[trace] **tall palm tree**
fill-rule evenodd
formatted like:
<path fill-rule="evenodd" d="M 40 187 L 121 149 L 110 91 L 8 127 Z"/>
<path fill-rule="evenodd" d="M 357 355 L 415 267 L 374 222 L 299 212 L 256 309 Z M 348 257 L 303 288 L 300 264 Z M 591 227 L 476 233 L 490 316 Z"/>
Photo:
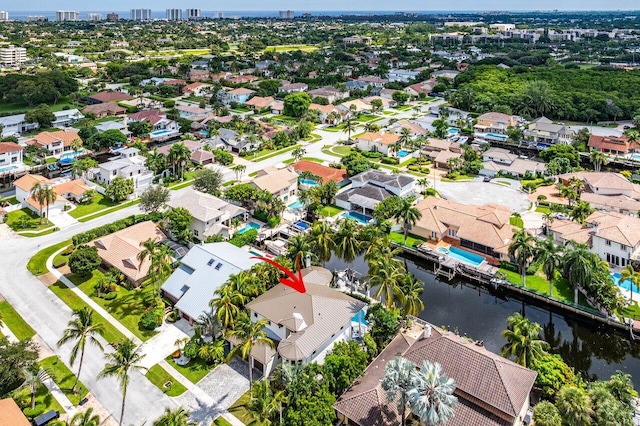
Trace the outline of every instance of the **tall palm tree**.
<path fill-rule="evenodd" d="M 624 282 L 629 279 L 636 287 L 640 287 L 640 273 L 634 270 L 634 269 L 629 263 L 621 272 L 620 283 Z M 633 301 L 633 289 L 630 290 L 631 301 Z"/>
<path fill-rule="evenodd" d="M 182 179 L 184 175 L 184 169 L 186 164 L 190 159 L 191 152 L 188 149 L 183 142 L 173 144 L 169 150 L 169 156 L 173 169 L 174 175 L 177 175 L 179 179 Z"/>
<path fill-rule="evenodd" d="M 273 390 L 271 383 L 267 378 L 263 381 L 257 382 L 252 389 L 246 407 L 253 419 L 263 425 L 270 425 L 277 414 L 280 414 L 280 424 L 282 424 L 282 405 L 287 399 L 284 390 Z"/>
<path fill-rule="evenodd" d="M 158 242 L 150 238 L 140 244 L 144 249 L 138 253 L 137 257 L 139 261 L 139 268 L 146 258 L 150 259 L 149 274 L 155 293 L 159 293 L 160 289 L 160 284 L 166 276 L 168 276 L 172 271 L 172 258 L 173 252 L 166 244 L 158 244 Z"/>
<path fill-rule="evenodd" d="M 574 206 L 570 213 L 571 218 L 579 223 L 584 224 L 586 219 L 593 211 L 589 203 L 584 201 L 578 201 Z"/>
<path fill-rule="evenodd" d="M 424 195 L 427 189 L 430 185 L 428 178 L 421 178 L 417 180 L 418 187 L 419 185 L 422 189 L 421 193 Z"/>
<path fill-rule="evenodd" d="M 406 409 L 408 402 L 408 392 L 411 387 L 412 381 L 412 374 L 416 369 L 416 365 L 412 362 L 402 357 L 397 356 L 386 364 L 385 369 L 385 375 L 381 381 L 381 386 L 386 392 L 386 397 L 388 404 L 396 401 L 400 410 L 401 418 L 401 425 L 404 426 L 406 418 Z"/>
<path fill-rule="evenodd" d="M 325 221 L 316 221 L 313 225 L 310 233 L 311 239 L 311 249 L 315 254 L 319 261 L 323 263 L 328 262 L 331 258 L 335 246 L 334 233 L 330 225 Z"/>
<path fill-rule="evenodd" d="M 38 204 L 39 208 L 39 214 L 40 218 L 39 223 L 42 224 L 43 214 L 43 207 L 47 204 L 48 196 L 48 186 L 44 184 L 38 182 L 32 187 L 31 191 L 31 195 Z"/>
<path fill-rule="evenodd" d="M 231 170 L 235 173 L 236 177 L 236 180 L 239 182 L 241 179 L 242 175 L 246 170 L 246 165 L 242 164 L 238 164 L 236 165 L 231 167 L 230 170 Z"/>
<path fill-rule="evenodd" d="M 153 426 L 195 426 L 199 423 L 189 420 L 190 412 L 182 407 L 180 407 L 173 410 L 169 408 L 165 408 L 164 414 L 155 421 L 154 420 Z"/>
<path fill-rule="evenodd" d="M 99 426 L 101 421 L 100 417 L 97 415 L 93 415 L 93 408 L 89 407 L 85 412 L 76 413 L 68 424 L 68 426 Z"/>
<path fill-rule="evenodd" d="M 224 285 L 214 291 L 215 297 L 210 302 L 210 306 L 216 310 L 216 315 L 221 322 L 224 329 L 226 330 L 234 326 L 236 319 L 240 313 L 241 309 L 244 305 L 246 298 L 241 292 L 230 285 Z"/>
<path fill-rule="evenodd" d="M 424 308 L 424 304 L 421 298 L 423 291 L 423 284 L 417 280 L 410 274 L 406 273 L 401 279 L 399 283 L 401 300 L 401 304 L 403 305 L 403 311 L 405 315 L 410 315 L 417 316 Z"/>
<path fill-rule="evenodd" d="M 549 344 L 540 338 L 542 328 L 538 323 L 530 321 L 519 313 L 515 314 L 507 318 L 507 329 L 502 331 L 502 336 L 508 341 L 501 349 L 501 355 L 508 358 L 515 357 L 515 362 L 525 367 L 529 367 L 534 361 L 539 359 L 544 356 L 549 348 Z"/>
<path fill-rule="evenodd" d="M 561 267 L 561 260 L 562 248 L 556 244 L 552 236 L 548 236 L 547 239 L 537 242 L 534 255 L 537 261 L 541 264 L 543 272 L 549 282 L 549 296 L 553 296 L 552 292 L 553 288 L 553 283 L 556 271 Z"/>
<path fill-rule="evenodd" d="M 104 330 L 102 323 L 94 323 L 93 316 L 94 311 L 88 307 L 84 307 L 78 310 L 74 310 L 72 319 L 69 322 L 61 337 L 57 343 L 58 347 L 72 341 L 76 341 L 71 351 L 69 363 L 73 366 L 79 352 L 80 356 L 78 371 L 72 389 L 75 392 L 81 373 L 85 350 L 87 343 L 92 344 L 103 350 L 102 345 L 96 336 L 102 333 Z"/>
<path fill-rule="evenodd" d="M 415 197 L 411 196 L 412 197 L 400 198 L 401 202 L 393 216 L 393 218 L 397 220 L 402 222 L 404 233 L 404 243 L 406 244 L 407 237 L 408 235 L 408 231 L 419 221 L 422 216 L 422 214 L 413 204 Z"/>
<path fill-rule="evenodd" d="M 594 149 L 589 152 L 589 157 L 590 161 L 594 166 L 594 168 L 596 172 L 600 172 L 602 166 L 607 164 L 608 162 L 608 158 L 606 154 L 605 154 L 601 151 Z"/>
<path fill-rule="evenodd" d="M 306 149 L 305 149 L 301 147 L 294 150 L 293 150 L 291 154 L 295 161 L 299 161 L 307 154 Z"/>
<path fill-rule="evenodd" d="M 155 147 L 152 152 L 147 153 L 146 158 L 147 158 L 146 163 L 147 167 L 154 171 L 154 174 L 158 175 L 164 171 L 167 165 L 167 156 L 159 152 Z"/>
<path fill-rule="evenodd" d="M 33 410 L 35 407 L 35 395 L 37 391 L 44 381 L 49 379 L 49 374 L 47 370 L 41 368 L 35 372 L 29 369 L 22 369 L 22 375 L 25 379 L 18 389 L 29 389 L 30 394 L 31 398 L 31 409 Z"/>
<path fill-rule="evenodd" d="M 315 255 L 311 250 L 311 242 L 309 238 L 306 234 L 299 234 L 292 237 L 288 239 L 288 248 L 287 257 L 292 261 L 294 268 L 298 268 L 298 265 L 301 265 L 301 267 L 305 267 L 305 260 L 308 254 L 311 257 L 315 257 Z"/>
<path fill-rule="evenodd" d="M 119 344 L 115 352 L 107 353 L 106 357 L 108 361 L 98 376 L 98 380 L 107 377 L 114 377 L 119 381 L 122 392 L 122 399 L 121 412 L 119 421 L 119 425 L 122 426 L 124 416 L 127 388 L 129 383 L 131 370 L 140 370 L 145 368 L 139 364 L 144 356 L 136 346 L 129 338 Z"/>
<path fill-rule="evenodd" d="M 420 370 L 412 370 L 411 386 L 408 391 L 409 403 L 412 413 L 423 423 L 429 426 L 445 425 L 454 415 L 454 409 L 457 404 L 457 398 L 453 394 L 455 390 L 455 381 L 451 378 L 445 376 L 439 363 L 434 363 L 424 360 Z"/>
<path fill-rule="evenodd" d="M 356 121 L 349 117 L 344 122 L 344 130 L 347 131 L 348 135 L 348 140 L 351 141 L 351 133 L 355 131 L 359 125 Z"/>
<path fill-rule="evenodd" d="M 535 249 L 533 245 L 535 241 L 534 237 L 529 234 L 526 230 L 521 229 L 514 231 L 512 241 L 508 249 L 508 254 L 518 263 L 522 279 L 522 286 L 526 288 L 526 269 L 530 259 L 535 255 Z"/>
<path fill-rule="evenodd" d="M 204 343 L 200 348 L 197 355 L 208 363 L 213 363 L 216 361 L 220 361 L 224 360 L 225 356 L 225 343 L 223 339 L 218 339 L 210 342 Z"/>
<path fill-rule="evenodd" d="M 581 426 L 591 424 L 591 417 L 593 413 L 591 401 L 586 391 L 573 385 L 569 385 L 561 388 L 556 397 L 556 406 L 563 420 L 563 423 L 569 426 Z"/>
<path fill-rule="evenodd" d="M 194 327 L 200 335 L 205 336 L 211 336 L 214 340 L 220 332 L 222 326 L 220 321 L 212 309 L 200 315 L 197 320 Z"/>
<path fill-rule="evenodd" d="M 233 328 L 227 332 L 225 338 L 230 338 L 240 342 L 232 348 L 228 355 L 228 360 L 230 360 L 236 355 L 240 355 L 243 360 L 248 360 L 249 379 L 250 389 L 251 390 L 253 376 L 251 363 L 248 359 L 254 346 L 259 345 L 265 345 L 271 348 L 275 347 L 273 340 L 269 338 L 264 330 L 268 322 L 266 319 L 253 322 L 246 311 L 243 311 L 237 318 Z"/>
<path fill-rule="evenodd" d="M 369 283 L 371 287 L 378 287 L 374 297 L 378 299 L 384 296 L 386 306 L 390 308 L 395 305 L 396 300 L 401 301 L 404 296 L 399 283 L 406 271 L 398 265 L 399 261 L 395 259 L 385 256 L 370 262 L 369 277 Z"/>
<path fill-rule="evenodd" d="M 594 259 L 594 255 L 590 252 L 587 244 L 583 244 L 573 243 L 571 249 L 566 251 L 562 259 L 563 277 L 567 279 L 574 289 L 574 303 L 578 304 L 578 287 L 586 288 L 593 278 L 596 265 Z"/>
<path fill-rule="evenodd" d="M 337 256 L 341 258 L 350 265 L 361 252 L 361 243 L 358 238 L 358 226 L 354 221 L 347 218 L 342 218 L 339 223 L 339 228 L 335 235 L 335 249 Z"/>

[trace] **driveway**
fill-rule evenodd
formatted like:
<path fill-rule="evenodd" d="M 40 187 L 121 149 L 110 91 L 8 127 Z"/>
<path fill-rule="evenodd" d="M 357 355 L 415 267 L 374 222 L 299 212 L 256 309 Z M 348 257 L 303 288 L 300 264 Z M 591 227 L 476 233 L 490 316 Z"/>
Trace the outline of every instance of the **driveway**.
<path fill-rule="evenodd" d="M 465 204 L 482 205 L 488 203 L 494 203 L 507 206 L 514 212 L 522 212 L 528 210 L 531 203 L 525 194 L 519 190 L 519 186 L 517 182 L 511 183 L 511 181 L 509 186 L 503 185 L 495 181 L 489 182 L 483 182 L 481 178 L 477 178 L 472 181 L 456 182 L 444 182 L 440 181 L 436 183 L 436 190 L 446 199 Z M 509 182 L 509 180 L 497 178 L 498 180 Z"/>

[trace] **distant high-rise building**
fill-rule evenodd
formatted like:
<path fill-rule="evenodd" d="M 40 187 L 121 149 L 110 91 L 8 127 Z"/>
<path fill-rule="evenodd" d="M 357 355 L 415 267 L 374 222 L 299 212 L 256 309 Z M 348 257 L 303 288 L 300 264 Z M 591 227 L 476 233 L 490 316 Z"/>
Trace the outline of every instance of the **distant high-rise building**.
<path fill-rule="evenodd" d="M 48 19 L 46 16 L 40 15 L 30 15 L 26 18 L 28 22 L 45 21 L 45 22 L 49 20 Z"/>
<path fill-rule="evenodd" d="M 119 16 L 117 13 L 113 12 L 108 14 L 107 15 L 107 20 L 113 22 L 115 22 L 119 20 Z"/>
<path fill-rule="evenodd" d="M 182 9 L 166 9 L 166 19 L 170 21 L 175 21 L 182 20 Z"/>
<path fill-rule="evenodd" d="M 224 17 L 224 13 L 222 12 L 214 12 L 213 14 L 213 18 L 216 19 L 223 19 Z"/>
<path fill-rule="evenodd" d="M 286 11 L 279 11 L 279 18 L 282 19 L 293 19 L 294 17 L 294 11 L 288 10 Z"/>
<path fill-rule="evenodd" d="M 7 46 L 9 47 L 4 48 L 0 48 L 0 63 L 10 66 L 14 66 L 19 65 L 27 61 L 26 48 L 18 47 L 11 45 Z"/>
<path fill-rule="evenodd" d="M 103 18 L 102 14 L 98 13 L 88 13 L 87 18 L 88 21 L 101 21 Z"/>
<path fill-rule="evenodd" d="M 0 11 L 0 21 L 8 21 L 9 19 L 9 13 L 5 11 Z"/>
<path fill-rule="evenodd" d="M 191 20 L 195 20 L 202 19 L 202 16 L 201 9 L 195 8 L 188 8 L 190 9 L 186 9 L 186 19 Z"/>
<path fill-rule="evenodd" d="M 131 9 L 130 14 L 130 19 L 136 21 L 146 21 L 151 20 L 151 9 Z"/>
<path fill-rule="evenodd" d="M 79 13 L 76 11 L 70 11 L 60 10 L 56 12 L 56 21 L 60 22 L 63 21 L 78 21 L 79 19 Z"/>

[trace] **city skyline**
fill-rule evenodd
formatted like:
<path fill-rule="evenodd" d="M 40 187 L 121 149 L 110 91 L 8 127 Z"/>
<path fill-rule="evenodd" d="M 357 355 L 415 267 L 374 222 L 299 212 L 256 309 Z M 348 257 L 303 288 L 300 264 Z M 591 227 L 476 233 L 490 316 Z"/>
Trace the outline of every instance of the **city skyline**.
<path fill-rule="evenodd" d="M 473 1 L 465 0 L 452 4 L 429 4 L 416 0 L 403 0 L 394 4 L 395 8 L 390 8 L 389 3 L 382 0 L 362 1 L 350 2 L 346 7 L 344 2 L 339 0 L 326 0 L 321 8 L 316 7 L 318 3 L 307 0 L 296 1 L 288 0 L 266 3 L 259 0 L 247 0 L 242 3 L 242 7 L 226 5 L 222 7 L 215 8 L 211 3 L 203 0 L 193 0 L 184 4 L 184 8 L 199 8 L 203 10 L 265 11 L 276 10 L 325 11 L 387 11 L 391 10 L 404 11 L 485 11 L 499 10 L 512 11 L 546 11 L 558 9 L 564 11 L 601 11 L 640 10 L 637 0 L 619 0 L 613 9 L 609 3 L 594 0 L 571 0 L 563 1 L 561 5 L 556 1 L 550 0 L 543 0 L 534 3 L 521 1 L 499 0 L 490 0 L 480 3 Z M 4 11 L 54 11 L 58 9 L 85 11 L 105 11 L 103 2 L 88 2 L 81 0 L 55 0 L 53 1 L 28 1 L 20 4 L 20 8 L 10 7 L 1 7 Z M 143 0 L 134 3 L 122 0 L 113 0 L 110 4 L 113 11 L 123 11 L 135 8 L 152 8 L 153 11 L 176 7 L 175 3 L 168 0 L 154 1 Z"/>

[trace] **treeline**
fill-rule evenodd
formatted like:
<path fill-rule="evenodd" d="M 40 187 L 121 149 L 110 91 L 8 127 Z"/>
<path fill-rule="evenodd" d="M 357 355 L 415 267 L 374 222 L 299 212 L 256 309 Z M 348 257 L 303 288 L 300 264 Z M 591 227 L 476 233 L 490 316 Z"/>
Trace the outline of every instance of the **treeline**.
<path fill-rule="evenodd" d="M 4 76 L 0 76 L 0 99 L 12 104 L 26 104 L 30 106 L 45 103 L 57 103 L 60 98 L 70 95 L 78 90 L 78 84 L 73 78 L 64 72 L 55 70 L 56 71 L 47 71 L 31 75 L 23 74 L 8 74 Z"/>
<path fill-rule="evenodd" d="M 573 63 L 566 66 L 526 66 L 520 65 L 507 69 L 489 65 L 474 66 L 457 77 L 455 81 L 456 91 L 449 96 L 450 103 L 455 107 L 480 113 L 495 111 L 522 115 L 526 118 L 534 118 L 542 114 L 552 119 L 580 121 L 584 122 L 606 120 L 628 119 L 640 113 L 640 71 L 627 71 L 606 67 L 600 67 L 589 69 L 579 69 Z"/>

